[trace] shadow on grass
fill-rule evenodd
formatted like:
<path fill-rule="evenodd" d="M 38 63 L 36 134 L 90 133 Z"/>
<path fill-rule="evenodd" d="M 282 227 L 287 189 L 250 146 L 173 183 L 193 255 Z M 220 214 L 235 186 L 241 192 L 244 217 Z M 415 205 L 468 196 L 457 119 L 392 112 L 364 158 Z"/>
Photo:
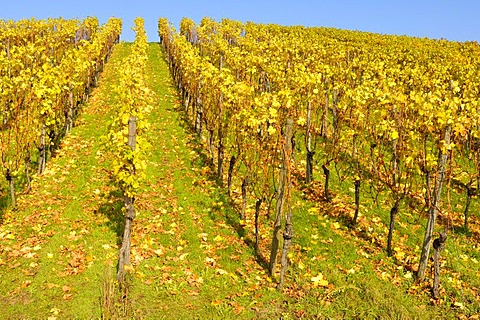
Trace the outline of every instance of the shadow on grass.
<path fill-rule="evenodd" d="M 374 246 L 381 251 L 386 251 L 386 245 L 381 241 L 386 239 L 379 238 L 370 233 L 366 230 L 368 226 L 363 225 L 359 220 L 354 224 L 348 210 L 353 211 L 353 209 L 345 205 L 340 206 L 336 206 L 334 201 L 327 201 L 325 197 L 324 186 L 320 181 L 314 181 L 309 184 L 299 183 L 298 188 L 305 194 L 305 199 L 319 205 L 322 213 L 334 219 L 342 225 L 346 227 L 358 238 Z M 333 199 L 337 196 L 330 190 L 330 197 Z"/>
<path fill-rule="evenodd" d="M 236 208 L 234 204 L 227 194 L 225 194 L 225 190 L 220 190 L 220 191 L 217 197 L 217 201 L 221 201 L 225 203 L 229 203 L 231 205 L 225 211 L 225 220 L 236 232 L 239 238 L 243 239 L 244 243 L 253 250 L 256 262 L 265 270 L 268 271 L 269 263 L 266 258 L 262 254 L 260 250 L 255 250 L 255 241 L 250 237 L 248 237 L 243 224 L 240 221 L 240 208 Z"/>
<path fill-rule="evenodd" d="M 452 230 L 454 233 L 464 235 L 470 237 L 472 236 L 474 232 L 469 228 L 463 225 L 461 226 L 454 226 L 453 225 Z"/>
<path fill-rule="evenodd" d="M 480 239 L 480 233 L 477 228 L 470 227 L 466 227 L 463 225 L 461 226 L 456 226 L 452 227 L 452 232 L 458 234 L 462 235 L 462 236 L 474 239 Z"/>
<path fill-rule="evenodd" d="M 123 232 L 124 228 L 124 217 L 122 209 L 124 205 L 123 195 L 122 195 L 121 191 L 115 190 L 104 196 L 102 203 L 97 210 L 98 213 L 108 218 L 107 224 L 110 229 L 116 233 L 117 237 L 117 244 L 120 245 L 122 241 Z"/>
<path fill-rule="evenodd" d="M 352 218 L 348 215 L 346 207 L 340 208 L 336 208 L 334 201 L 326 199 L 323 182 L 322 184 L 319 180 L 315 180 L 308 184 L 303 183 L 303 178 L 305 178 L 297 173 L 294 174 L 296 180 L 297 188 L 302 191 L 305 195 L 305 199 L 320 205 L 323 213 L 328 215 L 344 225 L 350 228 L 353 226 L 352 222 Z M 337 195 L 330 189 L 329 194 L 331 199 L 335 199 Z"/>
<path fill-rule="evenodd" d="M 217 204 L 214 205 L 208 215 L 213 222 L 222 219 L 236 232 L 239 239 L 242 239 L 245 244 L 253 250 L 256 262 L 265 270 L 268 270 L 268 261 L 262 254 L 255 249 L 255 242 L 248 236 L 243 224 L 240 222 L 240 208 L 236 207 L 231 198 L 228 196 L 226 188 L 222 186 L 217 177 L 216 172 L 217 168 L 205 150 L 186 113 L 182 106 L 169 110 L 179 114 L 179 124 L 189 136 L 187 143 L 188 148 L 194 151 L 196 155 L 191 161 L 191 166 L 201 169 L 207 167 L 211 168 L 204 173 L 205 179 L 216 184 L 215 192 L 212 195 L 212 200 L 216 203 L 223 203 L 228 204 L 227 208 L 221 206 Z M 223 212 L 223 217 L 214 213 Z"/>

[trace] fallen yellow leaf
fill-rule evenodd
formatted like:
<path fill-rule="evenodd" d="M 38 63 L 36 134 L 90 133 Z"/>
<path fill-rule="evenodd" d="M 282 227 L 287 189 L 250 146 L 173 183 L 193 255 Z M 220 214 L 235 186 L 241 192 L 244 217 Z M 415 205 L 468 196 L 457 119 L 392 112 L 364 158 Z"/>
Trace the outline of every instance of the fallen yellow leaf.
<path fill-rule="evenodd" d="M 324 287 L 328 286 L 328 282 L 324 277 L 322 273 L 319 273 L 317 276 L 313 277 L 311 277 L 311 280 L 315 286 L 320 286 Z"/>

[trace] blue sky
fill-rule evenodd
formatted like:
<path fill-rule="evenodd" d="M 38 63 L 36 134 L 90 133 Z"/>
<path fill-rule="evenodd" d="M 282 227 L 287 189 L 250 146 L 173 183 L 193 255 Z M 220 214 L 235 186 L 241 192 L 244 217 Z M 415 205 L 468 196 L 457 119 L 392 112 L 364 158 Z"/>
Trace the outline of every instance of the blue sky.
<path fill-rule="evenodd" d="M 143 16 L 149 41 L 157 41 L 157 22 L 159 17 L 166 17 L 177 26 L 182 17 L 189 17 L 198 23 L 204 15 L 218 20 L 224 17 L 237 20 L 288 25 L 322 26 L 389 34 L 404 34 L 418 37 L 441 38 L 458 41 L 480 41 L 480 0 L 450 0 L 382 0 L 338 0 L 303 0 L 289 1 L 281 0 L 273 1 L 249 0 L 225 1 L 213 0 L 209 1 L 179 0 L 170 1 L 120 0 L 116 1 L 94 0 L 47 0 L 43 1 L 25 0 L 0 0 L 0 19 L 42 18 L 50 17 L 81 18 L 88 16 L 97 16 L 103 23 L 111 16 L 121 17 L 124 22 L 122 40 L 132 41 L 134 36 L 131 27 L 136 16 Z"/>

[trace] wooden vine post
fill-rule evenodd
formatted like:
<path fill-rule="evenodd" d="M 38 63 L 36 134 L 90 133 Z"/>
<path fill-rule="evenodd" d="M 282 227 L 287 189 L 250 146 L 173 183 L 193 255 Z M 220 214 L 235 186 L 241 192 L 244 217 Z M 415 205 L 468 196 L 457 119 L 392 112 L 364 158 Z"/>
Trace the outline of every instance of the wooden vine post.
<path fill-rule="evenodd" d="M 433 295 L 434 299 L 439 299 L 440 297 L 439 287 L 440 279 L 440 253 L 445 247 L 445 243 L 447 239 L 447 233 L 445 232 L 441 232 L 438 238 L 434 240 L 433 244 L 434 250 L 434 278 Z"/>
<path fill-rule="evenodd" d="M 12 207 L 16 207 L 16 200 L 14 184 L 14 178 L 9 169 L 7 169 L 6 172 L 6 179 L 9 184 L 10 193 L 11 201 L 11 205 Z"/>
<path fill-rule="evenodd" d="M 440 147 L 437 164 L 437 174 L 435 178 L 435 182 L 433 192 L 433 196 L 431 200 L 429 208 L 427 225 L 424 238 L 417 275 L 417 281 L 419 282 L 424 280 L 427 266 L 431 242 L 433 235 L 435 223 L 438 213 L 442 188 L 445 178 L 448 153 Z M 445 128 L 443 141 L 445 146 L 450 145 L 452 128 L 449 125 Z"/>
<path fill-rule="evenodd" d="M 357 177 L 354 182 L 355 192 L 355 208 L 354 215 L 352 223 L 352 225 L 356 225 L 358 219 L 360 204 L 360 192 L 361 180 Z"/>
<path fill-rule="evenodd" d="M 287 206 L 287 213 L 285 219 L 285 227 L 283 235 L 283 248 L 281 258 L 281 262 L 280 281 L 278 285 L 277 289 L 281 291 L 284 283 L 284 279 L 286 270 L 288 265 L 287 257 L 292 240 L 293 236 L 292 210 L 291 205 L 291 194 L 290 194 L 292 186 L 291 181 L 291 169 L 292 153 L 293 149 L 291 141 L 293 123 L 293 119 L 287 119 L 286 131 L 285 136 L 286 140 L 285 145 L 283 159 L 283 164 L 282 164 L 285 169 L 286 181 L 286 197 L 285 202 Z"/>
<path fill-rule="evenodd" d="M 40 144 L 38 148 L 39 152 L 39 157 L 38 174 L 43 174 L 46 168 L 46 131 L 45 124 L 42 124 L 40 139 Z"/>
<path fill-rule="evenodd" d="M 124 195 L 126 212 L 124 217 L 125 223 L 123 236 L 122 245 L 120 249 L 119 258 L 117 278 L 118 282 L 123 282 L 125 277 L 125 265 L 130 265 L 130 246 L 131 226 L 135 216 L 134 204 L 135 198 L 134 196 L 130 196 L 126 194 Z M 128 123 L 129 132 L 128 130 L 128 146 L 131 148 L 132 152 L 135 152 L 136 139 L 136 133 L 137 121 L 135 117 L 131 116 Z M 130 164 L 130 168 L 135 175 L 135 166 L 132 159 Z"/>
<path fill-rule="evenodd" d="M 283 237 L 283 247 L 281 261 L 282 266 L 280 282 L 277 289 L 282 289 L 287 263 L 287 256 L 293 234 L 293 227 L 291 222 L 290 193 L 291 184 L 290 181 L 290 165 L 292 149 L 291 138 L 292 137 L 293 119 L 287 119 L 287 122 L 284 137 L 284 144 L 282 150 L 282 163 L 280 171 L 278 191 L 277 196 L 276 211 L 270 258 L 269 267 L 270 276 L 274 276 L 277 261 L 278 251 Z M 285 219 L 285 231 L 283 235 L 280 233 L 283 223 Z M 284 209 L 286 203 L 288 212 L 287 217 L 284 217 Z"/>
<path fill-rule="evenodd" d="M 307 107 L 307 112 L 306 135 L 305 137 L 306 141 L 306 178 L 305 182 L 308 184 L 312 182 L 313 180 L 313 159 L 315 152 L 312 148 L 312 128 L 313 130 L 312 121 L 312 107 L 311 102 L 308 102 Z"/>

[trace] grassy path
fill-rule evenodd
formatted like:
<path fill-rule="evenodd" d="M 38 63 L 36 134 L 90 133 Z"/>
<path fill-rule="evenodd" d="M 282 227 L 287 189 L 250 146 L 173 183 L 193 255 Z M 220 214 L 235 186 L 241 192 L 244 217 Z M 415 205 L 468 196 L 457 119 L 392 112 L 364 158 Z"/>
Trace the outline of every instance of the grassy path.
<path fill-rule="evenodd" d="M 398 261 L 387 259 L 382 248 L 384 225 L 377 217 L 362 216 L 359 228 L 349 229 L 340 217 L 348 214 L 347 199 L 335 199 L 329 208 L 324 208 L 319 200 L 307 201 L 305 194 L 297 194 L 295 200 L 295 235 L 284 293 L 277 293 L 275 281 L 267 277 L 261 259 L 257 260 L 247 240 L 252 234 L 250 218 L 243 227 L 225 195 L 209 177 L 211 172 L 201 151 L 195 134 L 190 133 L 179 110 L 180 104 L 159 44 L 149 44 L 148 82 L 155 95 L 155 105 L 150 115 L 151 126 L 147 138 L 151 144 L 146 180 L 136 201 L 137 214 L 132 231 L 132 266 L 127 287 L 121 292 L 114 282 L 121 233 L 123 228 L 122 203 L 113 188 L 109 176 L 111 164 L 109 157 L 101 148 L 101 136 L 105 134 L 107 122 L 115 100 L 111 93 L 116 81 L 116 68 L 121 68 L 123 59 L 129 52 L 129 44 L 122 44 L 117 47 L 88 103 L 84 107 L 76 126 L 64 140 L 56 157 L 50 160 L 45 174 L 35 179 L 31 193 L 18 198 L 18 209 L 5 211 L 0 229 L 0 308 L 3 318 L 144 318 L 187 319 L 312 318 L 434 318 L 450 308 L 429 306 L 426 295 L 406 295 L 410 291 L 417 293 L 428 289 L 414 286 L 410 271 L 399 268 Z M 271 234 L 266 219 L 262 217 L 262 253 L 266 255 Z M 397 240 L 399 246 L 410 240 L 408 236 Z M 472 274 L 472 281 L 478 283 L 478 274 Z M 247 213 L 254 211 L 250 203 Z"/>
<path fill-rule="evenodd" d="M 202 155 L 194 151 L 198 146 L 198 140 L 183 127 L 179 103 L 169 75 L 168 70 L 159 46 L 151 43 L 149 51 L 150 58 L 148 66 L 151 86 L 156 95 L 157 107 L 151 113 L 151 162 L 148 167 L 146 190 L 137 201 L 141 212 L 134 226 L 133 249 L 138 263 L 136 269 L 136 281 L 130 293 L 134 315 L 148 318 L 164 314 L 166 318 L 210 318 L 214 316 L 231 318 L 241 314 L 248 317 L 256 316 L 250 307 L 263 306 L 262 302 L 251 299 L 252 293 L 266 283 L 265 271 L 254 261 L 252 250 L 240 240 L 236 230 L 226 223 L 235 219 L 236 214 L 228 208 L 226 201 L 213 182 L 207 179 L 209 169 L 203 166 Z"/>

